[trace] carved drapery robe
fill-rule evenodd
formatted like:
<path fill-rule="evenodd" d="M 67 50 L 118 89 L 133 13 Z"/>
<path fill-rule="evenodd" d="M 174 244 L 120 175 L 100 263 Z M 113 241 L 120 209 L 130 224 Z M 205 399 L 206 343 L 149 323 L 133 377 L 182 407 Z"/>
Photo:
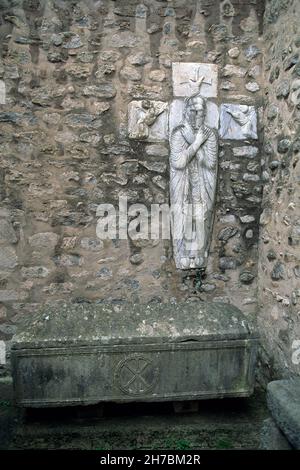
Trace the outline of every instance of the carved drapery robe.
<path fill-rule="evenodd" d="M 170 157 L 170 193 L 172 216 L 173 249 L 176 266 L 181 269 L 200 268 L 206 266 L 209 246 L 216 186 L 217 158 L 217 137 L 213 130 L 204 125 L 202 143 L 198 149 L 193 148 L 196 132 L 186 120 L 173 130 L 170 141 L 171 152 Z"/>

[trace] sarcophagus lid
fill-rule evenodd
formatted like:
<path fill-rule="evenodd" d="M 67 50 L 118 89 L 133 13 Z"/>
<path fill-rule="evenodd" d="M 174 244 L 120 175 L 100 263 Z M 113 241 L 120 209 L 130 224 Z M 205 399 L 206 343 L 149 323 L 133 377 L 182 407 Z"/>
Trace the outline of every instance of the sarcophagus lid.
<path fill-rule="evenodd" d="M 66 344 L 70 345 L 115 344 L 139 344 L 181 342 L 192 340 L 199 341 L 234 339 L 246 339 L 255 334 L 244 314 L 237 308 L 229 304 L 217 303 L 190 303 L 144 305 L 140 304 L 127 304 L 115 306 L 108 305 L 74 304 L 61 304 L 55 307 L 45 306 L 37 313 L 26 319 L 22 325 L 22 331 L 14 337 L 13 349 L 18 349 L 22 348 L 59 347 Z"/>

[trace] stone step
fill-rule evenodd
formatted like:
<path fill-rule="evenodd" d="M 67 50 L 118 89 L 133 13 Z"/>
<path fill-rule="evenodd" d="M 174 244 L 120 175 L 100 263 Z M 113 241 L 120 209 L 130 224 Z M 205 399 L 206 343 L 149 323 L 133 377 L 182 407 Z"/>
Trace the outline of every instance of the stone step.
<path fill-rule="evenodd" d="M 269 409 L 277 425 L 287 438 L 294 448 L 300 449 L 300 377 L 295 379 L 273 381 L 268 384 L 267 391 L 267 401 Z"/>

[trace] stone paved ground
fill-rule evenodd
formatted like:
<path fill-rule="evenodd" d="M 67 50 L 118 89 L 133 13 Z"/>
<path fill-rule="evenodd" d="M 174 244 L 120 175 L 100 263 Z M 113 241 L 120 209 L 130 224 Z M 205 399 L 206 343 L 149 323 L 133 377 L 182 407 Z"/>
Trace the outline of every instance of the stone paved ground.
<path fill-rule="evenodd" d="M 259 447 L 259 439 L 262 422 L 268 415 L 265 402 L 265 395 L 257 391 L 254 396 L 248 399 L 213 400 L 200 402 L 200 408 L 199 413 L 177 415 L 173 413 L 172 404 L 155 404 L 123 405 L 109 404 L 105 406 L 104 418 L 92 418 L 96 415 L 97 407 L 87 408 L 86 417 L 79 418 L 76 409 L 46 410 L 37 410 L 29 415 L 26 421 L 22 421 L 18 415 L 16 410 L 9 401 L 0 401 L 0 448 L 25 449 L 97 449 L 101 450 L 124 449 L 228 449 L 232 448 L 245 449 L 255 449 Z"/>

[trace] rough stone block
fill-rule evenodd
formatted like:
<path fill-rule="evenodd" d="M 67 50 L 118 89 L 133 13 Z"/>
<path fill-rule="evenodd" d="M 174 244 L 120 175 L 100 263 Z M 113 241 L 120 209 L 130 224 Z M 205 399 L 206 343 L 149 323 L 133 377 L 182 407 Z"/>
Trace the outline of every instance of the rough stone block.
<path fill-rule="evenodd" d="M 260 449 L 265 450 L 291 450 L 292 448 L 288 441 L 276 424 L 272 418 L 267 418 L 263 423 L 261 434 Z"/>
<path fill-rule="evenodd" d="M 6 346 L 4 341 L 2 340 L 0 340 L 0 365 L 5 365 L 6 363 Z"/>
<path fill-rule="evenodd" d="M 108 305 L 61 305 L 54 307 L 47 306 L 31 317 L 26 318 L 21 332 L 13 340 L 12 353 L 14 384 L 17 404 L 24 407 L 42 407 L 87 404 L 109 401 L 125 402 L 138 401 L 196 400 L 200 399 L 249 396 L 253 392 L 254 378 L 254 368 L 257 346 L 257 336 L 239 309 L 230 305 L 218 303 L 185 304 L 127 305 L 115 307 Z"/>
<path fill-rule="evenodd" d="M 0 81 L 0 105 L 6 103 L 6 91 L 5 82 L 1 80 Z"/>
<path fill-rule="evenodd" d="M 15 243 L 17 242 L 17 238 L 14 230 L 12 225 L 10 221 L 3 219 L 5 220 L 0 220 L 0 244 L 3 243 Z"/>
<path fill-rule="evenodd" d="M 269 383 L 267 389 L 267 401 L 269 409 L 277 425 L 287 438 L 294 448 L 300 449 L 300 377 L 294 379 L 274 381 Z"/>
<path fill-rule="evenodd" d="M 14 269 L 18 264 L 18 259 L 15 251 L 13 247 L 7 246 L 1 246 L 0 249 L 0 269 Z"/>

